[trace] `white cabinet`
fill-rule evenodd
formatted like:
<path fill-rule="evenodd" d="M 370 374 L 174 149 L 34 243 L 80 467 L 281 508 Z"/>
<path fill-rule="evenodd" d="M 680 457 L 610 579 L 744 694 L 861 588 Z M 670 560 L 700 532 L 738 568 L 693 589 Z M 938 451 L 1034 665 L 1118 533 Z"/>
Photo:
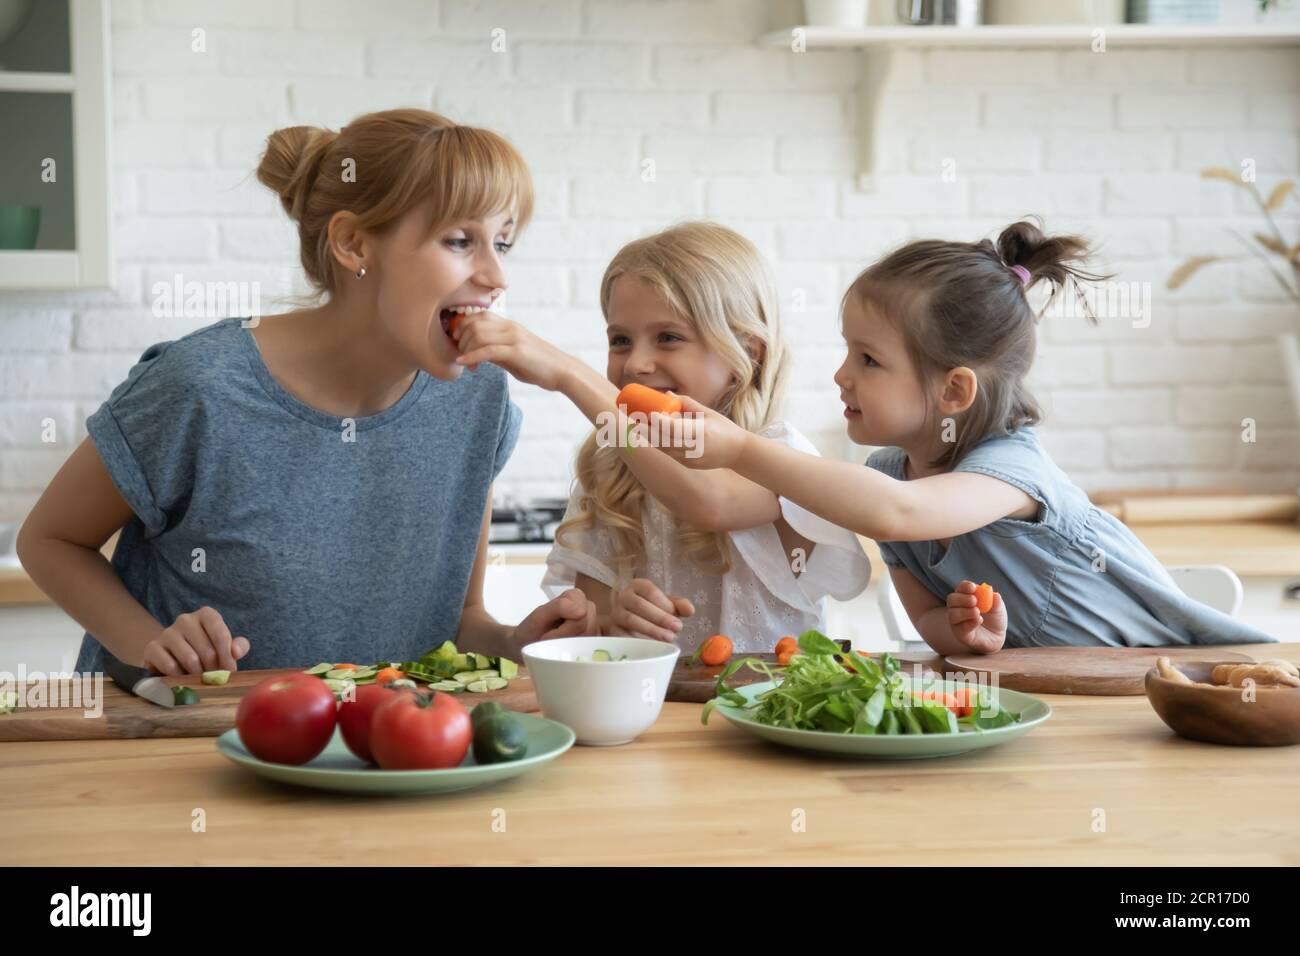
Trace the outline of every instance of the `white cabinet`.
<path fill-rule="evenodd" d="M 109 34 L 107 0 L 0 0 L 0 170 L 0 290 L 106 287 L 113 285 L 110 197 L 111 191 Z"/>

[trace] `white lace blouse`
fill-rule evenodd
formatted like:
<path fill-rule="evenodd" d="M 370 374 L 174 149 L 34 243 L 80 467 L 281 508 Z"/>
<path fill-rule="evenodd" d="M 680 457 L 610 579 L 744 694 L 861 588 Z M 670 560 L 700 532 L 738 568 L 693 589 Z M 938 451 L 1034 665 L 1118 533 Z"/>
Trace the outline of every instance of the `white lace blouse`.
<path fill-rule="evenodd" d="M 738 653 L 770 651 L 780 636 L 797 636 L 809 628 L 826 631 L 826 599 L 848 600 L 864 591 L 870 579 L 870 564 L 856 535 L 817 516 L 784 498 L 779 499 L 782 515 L 794 531 L 815 544 L 808 555 L 786 555 L 774 523 L 726 533 L 732 569 L 724 575 L 705 573 L 679 550 L 673 515 L 649 494 L 642 509 L 647 552 L 630 577 L 649 578 L 669 597 L 686 597 L 695 607 L 694 615 L 684 619 L 676 643 L 689 655 L 705 638 L 718 633 L 728 635 Z M 631 578 L 618 579 L 612 534 L 600 525 L 566 533 L 567 546 L 556 543 L 549 554 L 542 587 L 550 598 L 573 586 L 579 572 L 616 590 L 626 586 Z M 785 443 L 804 453 L 819 454 L 808 439 L 786 422 L 772 422 L 757 434 Z M 580 487 L 576 481 L 564 520 L 577 516 Z M 804 569 L 797 576 L 792 567 L 797 565 Z"/>

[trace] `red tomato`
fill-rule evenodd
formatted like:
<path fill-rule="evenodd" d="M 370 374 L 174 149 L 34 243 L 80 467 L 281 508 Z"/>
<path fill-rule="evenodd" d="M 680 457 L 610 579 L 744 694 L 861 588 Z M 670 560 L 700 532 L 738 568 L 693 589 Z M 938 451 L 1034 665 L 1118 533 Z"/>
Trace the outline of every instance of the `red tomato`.
<path fill-rule="evenodd" d="M 375 761 L 384 770 L 415 769 L 441 769 L 459 766 L 468 751 L 472 737 L 472 727 L 468 711 L 450 694 L 443 692 L 400 694 L 376 710 L 371 722 L 370 747 Z"/>
<path fill-rule="evenodd" d="M 344 699 L 339 705 L 337 717 L 339 729 L 346 745 L 357 757 L 368 762 L 375 762 L 369 743 L 373 715 L 378 708 L 389 701 L 397 693 L 416 693 L 412 690 L 394 689 L 382 684 L 376 684 L 356 686 L 354 700 Z"/>
<path fill-rule="evenodd" d="M 304 764 L 316 757 L 329 743 L 336 725 L 336 709 L 334 695 L 320 678 L 302 673 L 283 677 L 267 678 L 255 686 L 240 702 L 236 716 L 236 726 L 241 740 L 250 753 L 264 761 L 295 765 Z"/>

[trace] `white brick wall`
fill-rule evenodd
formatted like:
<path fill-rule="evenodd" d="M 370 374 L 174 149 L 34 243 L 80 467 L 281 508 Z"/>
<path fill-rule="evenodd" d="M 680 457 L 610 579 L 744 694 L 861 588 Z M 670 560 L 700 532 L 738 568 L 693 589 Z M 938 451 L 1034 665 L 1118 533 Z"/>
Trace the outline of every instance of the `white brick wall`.
<path fill-rule="evenodd" d="M 154 318 L 149 308 L 151 285 L 179 273 L 192 280 L 260 282 L 264 302 L 300 290 L 295 231 L 252 174 L 262 140 L 274 127 L 296 123 L 340 125 L 362 111 L 408 104 L 433 108 L 510 135 L 534 168 L 539 188 L 537 220 L 514 254 L 509 302 L 515 316 L 596 366 L 605 360 L 596 291 L 604 264 L 623 242 L 684 217 L 715 216 L 753 239 L 773 262 L 795 348 L 788 415 L 830 455 L 846 451 L 831 375 L 842 359 L 834 308 L 845 285 L 869 260 L 911 237 L 980 238 L 1023 213 L 1040 213 L 1054 229 L 1085 230 L 1103 243 L 1103 267 L 1153 288 L 1151 325 L 1045 317 L 1032 384 L 1048 414 L 1043 437 L 1060 463 L 1085 487 L 1291 489 L 1299 482 L 1300 438 L 1273 337 L 1296 327 L 1297 312 L 1256 263 L 1215 265 L 1175 294 L 1163 290 L 1164 277 L 1186 255 L 1240 253 L 1228 230 L 1257 231 L 1255 209 L 1227 184 L 1200 180 L 1200 168 L 1255 159 L 1263 189 L 1296 171 L 1300 105 L 1300 59 L 1290 50 L 1017 51 L 899 51 L 884 99 L 878 192 L 864 195 L 855 186 L 858 54 L 850 51 L 798 55 L 753 44 L 771 14 L 760 0 L 225 0 L 115 0 L 112 38 L 117 289 L 73 294 L 0 293 L 0 520 L 19 518 L 84 431 L 83 422 L 149 343 L 183 334 L 208 320 Z M 522 496 L 563 494 L 584 421 L 561 398 L 518 386 L 526 431 L 499 487 Z M 194 27 L 207 30 L 207 53 L 189 52 Z M 1241 418 L 1257 421 L 1258 442 L 1240 441 Z M 504 55 L 488 46 L 495 28 L 507 31 Z M 41 442 L 42 421 L 54 420 L 57 442 Z M 640 180 L 644 158 L 655 159 L 656 181 Z M 1293 233 L 1300 219 L 1293 202 L 1282 221 Z M 947 160 L 955 162 L 955 182 L 940 179 Z"/>

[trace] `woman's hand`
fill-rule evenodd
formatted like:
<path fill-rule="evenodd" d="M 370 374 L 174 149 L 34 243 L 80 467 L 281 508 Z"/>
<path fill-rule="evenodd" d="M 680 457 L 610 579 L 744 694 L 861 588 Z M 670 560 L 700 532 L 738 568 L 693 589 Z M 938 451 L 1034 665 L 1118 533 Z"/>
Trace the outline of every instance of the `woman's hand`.
<path fill-rule="evenodd" d="M 251 645 L 246 637 L 233 637 L 219 612 L 207 605 L 196 611 L 179 615 L 173 624 L 146 645 L 143 657 L 144 665 L 155 672 L 169 676 L 179 676 L 220 669 L 237 671 L 237 661 L 247 655 Z"/>
<path fill-rule="evenodd" d="M 580 589 L 571 588 L 533 611 L 515 628 L 511 636 L 510 643 L 517 651 L 525 645 L 536 641 L 564 637 L 597 635 L 597 607 Z"/>
<path fill-rule="evenodd" d="M 671 643 L 682 626 L 681 618 L 688 617 L 694 613 L 693 604 L 687 599 L 678 597 L 670 598 L 649 579 L 636 578 L 626 587 L 613 593 L 611 600 L 610 624 L 613 634 L 647 638 Z"/>
<path fill-rule="evenodd" d="M 452 336 L 461 352 L 456 362 L 474 371 L 480 362 L 491 362 L 503 368 L 518 380 L 553 391 L 558 389 L 566 368 L 574 361 L 573 357 L 537 336 L 517 323 L 491 312 L 484 312 L 465 316 Z"/>
<path fill-rule="evenodd" d="M 948 618 L 954 639 L 976 653 L 992 653 L 1001 649 L 1005 640 L 1007 621 L 1006 609 L 1000 594 L 994 593 L 992 606 L 987 614 L 981 614 L 977 607 L 976 586 L 972 581 L 962 580 L 947 598 Z"/>
<path fill-rule="evenodd" d="M 688 468 L 696 469 L 733 468 L 747 443 L 752 437 L 750 433 L 724 416 L 689 397 L 669 392 L 683 405 L 683 416 L 664 416 L 657 412 L 651 414 L 649 427 L 653 434 L 670 438 L 666 445 L 655 446 Z M 638 426 L 633 433 L 641 433 Z"/>

